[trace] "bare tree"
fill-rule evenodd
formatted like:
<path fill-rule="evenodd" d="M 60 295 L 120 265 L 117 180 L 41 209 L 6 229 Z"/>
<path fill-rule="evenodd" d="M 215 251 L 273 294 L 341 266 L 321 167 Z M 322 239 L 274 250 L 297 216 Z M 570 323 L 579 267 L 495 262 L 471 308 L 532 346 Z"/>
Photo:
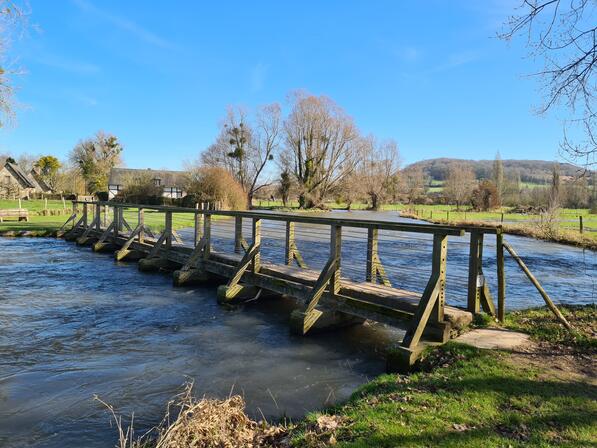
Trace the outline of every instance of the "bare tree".
<path fill-rule="evenodd" d="M 19 70 L 12 68 L 7 60 L 6 54 L 16 30 L 24 24 L 24 19 L 25 15 L 22 8 L 15 1 L 7 0 L 0 0 L 0 126 L 14 117 L 14 75 L 19 74 Z"/>
<path fill-rule="evenodd" d="M 357 183 L 368 197 L 371 203 L 371 208 L 376 211 L 387 199 L 398 179 L 398 174 L 400 166 L 400 157 L 397 144 L 394 140 L 379 142 L 371 135 L 365 141 L 363 147 L 363 156 L 357 168 Z M 357 184 L 352 186 L 357 189 Z"/>
<path fill-rule="evenodd" d="M 329 191 L 340 183 L 340 181 L 354 170 L 357 150 L 362 141 L 353 120 L 336 104 L 328 97 L 310 95 L 304 92 L 295 92 L 292 98 L 292 110 L 285 123 L 286 155 L 298 184 L 299 190 L 299 203 L 301 208 L 309 208 L 322 205 L 324 199 Z"/>
<path fill-rule="evenodd" d="M 476 179 L 475 174 L 471 167 L 463 164 L 454 163 L 449 166 L 447 178 L 444 185 L 444 194 L 448 200 L 456 204 L 458 210 L 466 202 L 470 201 L 472 193 L 476 186 Z"/>
<path fill-rule="evenodd" d="M 421 167 L 414 167 L 402 171 L 402 190 L 408 204 L 410 204 L 419 202 L 425 195 L 426 191 L 426 182 L 425 175 Z"/>
<path fill-rule="evenodd" d="M 264 180 L 264 172 L 268 162 L 272 161 L 279 147 L 281 135 L 281 113 L 280 106 L 276 103 L 260 107 L 251 123 L 245 111 L 239 108 L 229 108 L 228 112 L 216 141 L 202 153 L 201 158 L 202 165 L 223 168 L 232 174 L 241 185 L 247 196 L 247 201 L 250 207 L 254 195 L 261 189 L 272 184 L 270 180 Z"/>
<path fill-rule="evenodd" d="M 523 0 L 520 13 L 510 18 L 501 37 L 508 40 L 519 34 L 526 34 L 532 56 L 542 57 L 545 62 L 545 68 L 537 74 L 542 80 L 545 93 L 545 101 L 539 112 L 544 113 L 557 104 L 562 104 L 568 107 L 571 115 L 564 123 L 564 138 L 561 146 L 564 152 L 575 160 L 582 161 L 587 166 L 595 165 L 597 149 L 597 136 L 594 131 L 597 120 L 597 111 L 595 107 L 595 93 L 597 89 L 595 70 L 597 63 L 597 22 L 595 14 L 597 9 L 595 0 Z M 585 136 L 573 139 L 569 135 L 581 134 Z"/>
<path fill-rule="evenodd" d="M 496 154 L 493 164 L 492 171 L 492 175 L 494 183 L 495 183 L 498 194 L 498 201 L 501 205 L 503 201 L 504 185 L 504 169 L 502 160 L 499 151 Z"/>

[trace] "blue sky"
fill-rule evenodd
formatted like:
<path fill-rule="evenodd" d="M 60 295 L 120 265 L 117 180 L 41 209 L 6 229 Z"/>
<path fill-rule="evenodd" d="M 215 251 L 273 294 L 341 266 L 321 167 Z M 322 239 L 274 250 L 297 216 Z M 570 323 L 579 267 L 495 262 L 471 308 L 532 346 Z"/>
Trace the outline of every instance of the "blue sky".
<path fill-rule="evenodd" d="M 519 0 L 405 1 L 363 1 L 239 2 L 65 0 L 59 1 L 31 0 L 28 34 L 12 44 L 11 57 L 27 73 L 18 77 L 20 107 L 15 127 L 0 129 L 0 151 L 56 154 L 64 158 L 77 142 L 101 129 L 119 136 L 125 148 L 124 159 L 128 167 L 181 168 L 185 160 L 193 160 L 215 137 L 227 105 L 238 104 L 249 108 L 276 101 L 286 106 L 287 93 L 297 88 L 330 96 L 352 116 L 363 133 L 397 140 L 405 163 L 433 157 L 492 158 L 498 150 L 504 158 L 556 159 L 562 131 L 556 116 L 537 116 L 534 111 L 541 101 L 538 80 L 525 76 L 541 67 L 527 57 L 523 39 L 508 44 L 494 37 Z"/>

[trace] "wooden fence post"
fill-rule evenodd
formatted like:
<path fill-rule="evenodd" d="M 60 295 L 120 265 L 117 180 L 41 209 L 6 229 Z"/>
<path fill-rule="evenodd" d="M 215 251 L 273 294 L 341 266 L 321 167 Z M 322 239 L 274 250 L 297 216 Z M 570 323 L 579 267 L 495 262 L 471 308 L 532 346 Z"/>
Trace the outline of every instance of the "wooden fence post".
<path fill-rule="evenodd" d="M 117 206 L 113 206 L 113 235 L 114 241 L 115 241 L 119 234 L 120 226 L 120 212 Z"/>
<path fill-rule="evenodd" d="M 582 234 L 584 230 L 583 221 L 583 217 L 581 214 L 579 217 L 579 232 Z"/>

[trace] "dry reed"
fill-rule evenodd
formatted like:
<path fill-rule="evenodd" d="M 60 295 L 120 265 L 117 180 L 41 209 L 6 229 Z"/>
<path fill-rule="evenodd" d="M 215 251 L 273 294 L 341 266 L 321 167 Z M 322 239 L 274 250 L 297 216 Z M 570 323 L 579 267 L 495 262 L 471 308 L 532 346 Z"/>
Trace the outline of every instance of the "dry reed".
<path fill-rule="evenodd" d="M 168 403 L 166 413 L 161 423 L 141 436 L 135 437 L 133 428 L 134 414 L 131 418 L 131 423 L 125 428 L 122 421 L 122 417 L 117 414 L 113 407 L 96 396 L 95 399 L 108 409 L 116 425 L 118 433 L 118 448 L 238 448 L 289 447 L 288 430 L 282 426 L 271 425 L 266 422 L 257 422 L 249 418 L 245 412 L 245 402 L 241 396 L 235 395 L 223 400 L 205 398 L 197 399 L 192 394 L 192 382 L 185 385 L 184 391 Z"/>

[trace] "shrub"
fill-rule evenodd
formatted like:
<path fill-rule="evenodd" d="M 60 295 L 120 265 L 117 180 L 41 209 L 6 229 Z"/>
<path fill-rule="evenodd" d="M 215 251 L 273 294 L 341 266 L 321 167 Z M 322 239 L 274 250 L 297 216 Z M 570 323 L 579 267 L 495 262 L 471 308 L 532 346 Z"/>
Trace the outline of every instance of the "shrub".
<path fill-rule="evenodd" d="M 499 196 L 495 184 L 491 181 L 485 180 L 481 182 L 473 192 L 471 201 L 473 206 L 476 210 L 486 211 L 494 208 L 499 206 Z"/>
<path fill-rule="evenodd" d="M 194 170 L 190 173 L 186 189 L 187 193 L 192 196 L 193 202 L 220 202 L 223 209 L 238 210 L 243 210 L 247 208 L 247 195 L 238 181 L 225 169 L 218 167 L 202 167 Z"/>
<path fill-rule="evenodd" d="M 138 173 L 128 175 L 123 181 L 123 188 L 119 193 L 115 200 L 119 202 L 124 202 L 151 205 L 162 204 L 162 199 L 163 189 L 154 182 L 152 173 L 140 172 Z"/>

